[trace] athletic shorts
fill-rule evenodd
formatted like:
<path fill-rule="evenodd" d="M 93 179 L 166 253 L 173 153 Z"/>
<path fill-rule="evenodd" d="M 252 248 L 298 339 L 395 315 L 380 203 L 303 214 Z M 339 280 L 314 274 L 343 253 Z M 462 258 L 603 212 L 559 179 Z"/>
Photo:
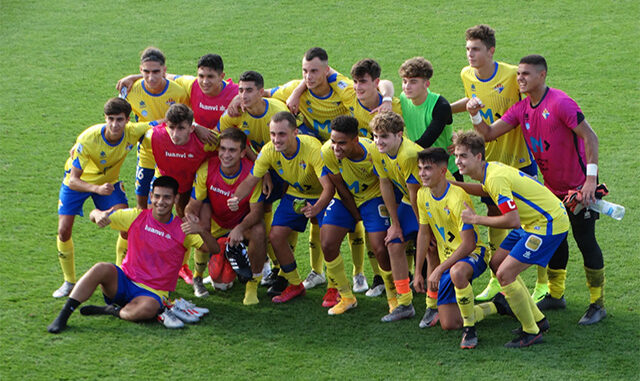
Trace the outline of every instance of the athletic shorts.
<path fill-rule="evenodd" d="M 363 203 L 358 209 L 360 212 L 366 232 L 371 233 L 385 231 L 390 227 L 390 218 L 383 201 L 382 197 L 377 197 Z M 345 228 L 353 232 L 357 223 L 355 219 L 344 205 L 341 200 L 334 198 L 325 210 L 323 220 L 323 224 L 337 226 Z"/>
<path fill-rule="evenodd" d="M 70 189 L 67 185 L 62 184 L 59 192 L 58 213 L 60 215 L 76 215 L 83 216 L 83 205 L 87 198 L 92 197 L 95 207 L 101 210 L 106 210 L 117 204 L 128 204 L 128 200 L 124 191 L 122 182 L 118 182 L 114 184 L 114 190 L 110 195 L 106 196 L 91 192 L 81 192 Z"/>
<path fill-rule="evenodd" d="M 534 178 L 537 178 L 538 174 L 538 168 L 537 164 L 533 158 L 532 156 L 531 160 L 531 164 L 528 166 L 519 169 L 519 172 L 520 171 Z M 494 201 L 489 197 L 481 197 L 481 202 L 487 205 L 488 206 L 495 205 Z"/>
<path fill-rule="evenodd" d="M 399 202 L 398 205 L 398 209 L 397 213 L 398 215 L 399 221 L 403 234 L 404 241 L 412 240 L 416 238 L 419 227 L 418 222 L 412 207 L 410 205 L 403 202 Z M 391 241 L 393 243 L 401 243 L 401 239 L 397 238 Z"/>
<path fill-rule="evenodd" d="M 138 164 L 136 167 L 136 175 L 135 190 L 135 194 L 139 196 L 149 196 L 150 191 L 152 182 L 155 176 L 155 168 L 146 168 L 142 167 Z"/>
<path fill-rule="evenodd" d="M 567 236 L 569 232 L 553 235 L 538 235 L 527 232 L 520 228 L 512 230 L 500 245 L 501 248 L 509 251 L 509 255 L 521 262 L 529 264 L 533 264 L 545 267 L 561 243 Z"/>
<path fill-rule="evenodd" d="M 454 285 L 451 279 L 450 273 L 450 269 L 447 269 L 442 275 L 439 284 L 437 302 L 437 306 L 454 303 L 457 303 Z M 467 263 L 473 268 L 473 274 L 469 282 L 472 283 L 472 280 L 480 276 L 487 268 L 485 260 L 486 249 L 482 246 L 480 253 L 473 253 L 459 261 Z"/>
<path fill-rule="evenodd" d="M 146 289 L 141 287 L 127 277 L 120 267 L 114 264 L 113 266 L 117 269 L 118 275 L 118 283 L 117 292 L 114 298 L 112 300 L 103 294 L 105 303 L 110 304 L 115 304 L 122 307 L 124 306 L 135 298 L 141 296 L 153 297 L 159 304 L 160 309 L 163 305 L 162 300 L 160 296 Z"/>
<path fill-rule="evenodd" d="M 282 197 L 273 217 L 272 226 L 285 226 L 299 232 L 305 231 L 308 219 L 308 218 L 301 214 L 296 213 L 294 209 L 293 203 L 295 199 L 300 199 L 287 194 Z M 321 210 L 316 216 L 319 226 L 322 226 L 323 222 L 324 210 Z M 311 199 L 303 198 L 305 200 L 313 205 L 317 202 L 317 199 Z"/>
<path fill-rule="evenodd" d="M 273 203 L 282 198 L 285 192 L 285 184 L 284 180 L 280 177 L 276 171 L 272 169 L 269 169 L 269 173 L 273 184 L 273 188 L 269 197 L 264 200 L 264 204 Z"/>

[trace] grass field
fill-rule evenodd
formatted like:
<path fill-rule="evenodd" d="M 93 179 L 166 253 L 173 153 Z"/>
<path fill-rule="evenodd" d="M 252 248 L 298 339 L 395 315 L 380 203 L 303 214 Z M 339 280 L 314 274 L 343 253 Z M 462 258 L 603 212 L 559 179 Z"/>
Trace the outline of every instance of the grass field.
<path fill-rule="evenodd" d="M 503 1 L 498 9 L 492 3 L 379 1 L 370 3 L 343 1 L 303 2 L 182 1 L 170 2 L 136 1 L 93 2 L 61 0 L 56 2 L 1 0 L 0 5 L 0 108 L 0 333 L 0 379 L 147 379 L 172 377 L 230 379 L 423 379 L 431 375 L 457 379 L 638 379 L 640 337 L 639 316 L 638 235 L 640 202 L 637 174 L 640 169 L 638 114 L 640 47 L 640 5 L 635 1 Z M 359 308 L 343 316 L 329 317 L 319 304 L 324 290 L 312 289 L 305 298 L 283 306 L 274 306 L 260 289 L 261 304 L 250 308 L 242 306 L 243 287 L 237 285 L 229 292 L 218 292 L 197 303 L 212 309 L 212 315 L 185 330 L 171 331 L 156 323 L 134 324 L 114 319 L 71 316 L 69 330 L 54 336 L 45 331 L 64 303 L 50 296 L 62 279 L 55 248 L 57 198 L 65 158 L 78 133 L 101 120 L 104 101 L 115 94 L 116 80 L 137 70 L 140 51 L 155 44 L 167 54 L 169 72 L 193 74 L 199 56 L 213 51 L 224 56 L 227 76 L 236 79 L 246 69 L 263 73 L 267 88 L 300 76 L 300 59 L 309 46 L 323 46 L 329 53 L 331 66 L 346 74 L 358 59 L 372 56 L 383 66 L 383 76 L 393 81 L 400 92 L 397 68 L 406 58 L 423 55 L 436 67 L 430 87 L 453 102 L 464 94 L 458 72 L 465 64 L 464 29 L 485 22 L 497 29 L 497 59 L 515 64 L 524 54 L 543 54 L 549 63 L 549 86 L 561 88 L 577 101 L 600 138 L 600 177 L 611 188 L 610 200 L 625 205 L 628 213 L 620 223 L 604 216 L 598 224 L 598 240 L 604 251 L 607 274 L 607 319 L 593 328 L 576 326 L 588 303 L 582 260 L 572 239 L 566 297 L 568 309 L 547 314 L 552 325 L 543 345 L 524 350 L 507 350 L 503 348 L 517 322 L 493 316 L 479 324 L 480 345 L 476 351 L 459 351 L 460 333 L 418 329 L 418 318 L 389 325 L 378 322 L 387 309 L 384 299 L 359 298 Z M 86 218 L 78 218 L 74 230 L 78 275 L 98 261 L 113 261 L 116 232 L 93 227 Z M 130 156 L 121 173 L 132 201 L 135 158 Z M 298 255 L 302 275 L 307 274 L 306 236 L 301 236 Z M 454 129 L 470 127 L 467 115 L 454 116 Z M 192 299 L 192 290 L 181 281 L 176 294 Z M 417 295 L 414 301 L 418 316 L 424 312 L 423 295 Z M 525 280 L 532 285 L 534 274 L 530 270 Z M 89 302 L 102 302 L 98 292 Z M 486 275 L 475 284 L 484 286 Z"/>

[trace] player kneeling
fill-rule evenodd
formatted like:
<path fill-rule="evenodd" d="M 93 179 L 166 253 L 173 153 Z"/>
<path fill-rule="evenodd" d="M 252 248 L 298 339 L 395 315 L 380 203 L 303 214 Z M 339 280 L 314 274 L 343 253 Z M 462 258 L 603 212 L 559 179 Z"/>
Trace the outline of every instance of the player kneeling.
<path fill-rule="evenodd" d="M 511 314 L 510 310 L 503 295 L 498 293 L 492 302 L 474 306 L 474 294 L 470 283 L 485 271 L 490 258 L 490 252 L 487 246 L 478 240 L 478 230 L 474 225 L 462 223 L 461 215 L 462 211 L 473 206 L 468 194 L 461 188 L 448 182 L 446 176 L 449 156 L 444 149 L 432 147 L 418 153 L 418 165 L 420 178 L 423 186 L 419 190 L 417 195 L 420 225 L 417 240 L 417 252 L 416 269 L 422 268 L 426 255 L 427 263 L 427 306 L 432 305 L 437 299 L 437 309 L 428 307 L 420 327 L 434 326 L 439 318 L 442 329 L 448 330 L 464 328 L 460 348 L 476 348 L 478 340 L 475 329 L 475 323 L 494 313 Z M 414 279 L 414 288 L 420 292 L 425 292 L 425 281 L 420 271 L 416 271 Z M 437 250 L 428 247 L 434 236 L 437 243 Z"/>

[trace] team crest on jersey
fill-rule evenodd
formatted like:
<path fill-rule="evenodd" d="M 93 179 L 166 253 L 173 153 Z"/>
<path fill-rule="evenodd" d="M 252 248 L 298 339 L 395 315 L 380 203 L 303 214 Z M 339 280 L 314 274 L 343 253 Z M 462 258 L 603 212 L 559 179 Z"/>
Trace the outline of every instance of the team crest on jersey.
<path fill-rule="evenodd" d="M 81 152 L 82 154 L 83 148 L 82 144 L 77 144 L 76 148 L 76 152 L 80 154 Z"/>
<path fill-rule="evenodd" d="M 450 215 L 450 210 L 449 208 L 445 206 L 443 209 L 446 214 L 449 215 Z"/>
<path fill-rule="evenodd" d="M 129 151 L 133 149 L 133 145 L 131 144 L 127 144 L 125 148 L 128 152 Z"/>
<path fill-rule="evenodd" d="M 105 157 L 106 155 L 107 154 L 103 151 L 101 151 L 100 154 L 101 157 Z"/>
<path fill-rule="evenodd" d="M 308 107 L 307 110 L 310 114 L 311 113 L 313 112 L 313 109 L 310 107 Z"/>
<path fill-rule="evenodd" d="M 543 118 L 546 120 L 549 116 L 550 115 L 549 111 L 545 108 L 542 113 Z"/>
<path fill-rule="evenodd" d="M 476 89 L 476 88 L 474 84 L 472 84 L 471 87 L 471 91 L 474 91 L 475 93 Z"/>
<path fill-rule="evenodd" d="M 100 164 L 104 165 L 105 163 L 106 165 L 106 160 L 102 159 L 104 160 L 100 160 Z"/>
<path fill-rule="evenodd" d="M 172 99 L 174 98 L 169 98 L 165 103 L 168 105 L 172 105 L 177 102 L 174 100 Z"/>
<path fill-rule="evenodd" d="M 144 101 L 140 101 L 139 106 L 142 108 L 146 107 L 146 105 Z"/>
<path fill-rule="evenodd" d="M 283 170 L 281 161 L 279 159 L 276 163 L 277 168 L 277 172 L 281 175 L 283 174 Z"/>
<path fill-rule="evenodd" d="M 306 170 L 307 165 L 304 160 L 302 160 L 299 165 L 303 170 Z"/>
<path fill-rule="evenodd" d="M 496 85 L 493 89 L 499 93 L 500 93 L 504 90 L 504 86 L 500 83 Z"/>
<path fill-rule="evenodd" d="M 528 131 L 530 129 L 530 125 L 529 122 L 525 122 L 525 127 Z"/>

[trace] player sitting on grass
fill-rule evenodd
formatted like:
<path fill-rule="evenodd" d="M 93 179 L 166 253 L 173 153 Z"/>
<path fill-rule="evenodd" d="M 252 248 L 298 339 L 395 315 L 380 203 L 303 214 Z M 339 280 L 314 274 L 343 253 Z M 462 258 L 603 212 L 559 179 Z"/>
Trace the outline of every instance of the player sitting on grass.
<path fill-rule="evenodd" d="M 250 261 L 253 278 L 246 283 L 245 295 L 243 303 L 249 305 L 258 303 L 257 288 L 261 278 L 261 271 L 266 259 L 266 236 L 263 218 L 264 213 L 263 204 L 262 188 L 260 182 L 256 185 L 251 196 L 241 200 L 238 209 L 232 212 L 227 205 L 227 201 L 234 193 L 243 180 L 252 172 L 253 162 L 245 157 L 246 147 L 246 135 L 240 130 L 236 128 L 229 128 L 220 133 L 219 154 L 201 165 L 197 173 L 191 198 L 184 213 L 195 216 L 203 216 L 200 211 L 204 208 L 210 208 L 211 212 L 205 214 L 211 216 L 211 232 L 216 239 L 228 235 L 229 246 L 235 246 L 248 239 L 248 256 Z M 209 257 L 208 253 L 196 251 L 195 260 L 196 264 L 193 288 L 196 297 L 203 297 L 208 295 L 202 279 Z"/>
<path fill-rule="evenodd" d="M 460 348 L 475 348 L 478 341 L 474 325 L 488 315 L 498 312 L 502 314 L 511 313 L 502 294 L 497 294 L 493 302 L 475 306 L 473 302 L 474 298 L 471 282 L 485 271 L 491 254 L 486 245 L 479 241 L 479 233 L 476 226 L 462 222 L 461 213 L 466 207 L 473 208 L 469 195 L 461 188 L 447 181 L 447 167 L 449 156 L 443 148 L 431 147 L 418 153 L 418 165 L 422 186 L 418 192 L 418 203 L 420 227 L 417 239 L 417 268 L 422 268 L 426 255 L 428 288 L 432 298 L 437 298 L 437 310 L 427 308 L 425 326 L 434 326 L 439 318 L 442 329 L 448 330 L 464 328 Z M 414 288 L 419 292 L 428 291 L 421 272 L 416 272 L 414 279 Z M 437 242 L 437 250 L 427 250 L 434 235 Z"/>
<path fill-rule="evenodd" d="M 120 169 L 127 155 L 150 127 L 147 123 L 129 123 L 131 107 L 127 101 L 119 98 L 112 98 L 104 105 L 105 124 L 99 124 L 88 128 L 79 135 L 74 146 L 72 156 L 65 162 L 65 175 L 59 192 L 58 211 L 59 217 L 57 241 L 58 256 L 65 279 L 61 287 L 53 293 L 53 297 L 58 298 L 68 296 L 76 282 L 74 252 L 74 246 L 71 234 L 76 215 L 83 215 L 82 207 L 87 198 L 91 197 L 96 207 L 102 210 L 128 208 L 128 201 L 119 178 Z M 117 247 L 124 243 L 126 249 L 126 240 L 119 236 Z"/>
<path fill-rule="evenodd" d="M 49 333 L 59 333 L 66 328 L 69 317 L 79 305 L 89 299 L 99 285 L 104 295 L 106 306 L 86 306 L 80 309 L 82 315 L 112 315 L 125 320 L 134 321 L 148 320 L 158 315 L 163 306 L 163 299 L 168 297 L 168 292 L 175 289 L 179 271 L 187 248 L 193 247 L 210 252 L 219 250 L 217 242 L 198 222 L 197 218 L 187 217 L 184 221 L 171 213 L 179 191 L 176 179 L 166 176 L 155 179 L 151 195 L 151 209 L 93 210 L 90 215 L 91 221 L 102 227 L 110 225 L 113 229 L 129 232 L 129 242 L 128 253 L 121 267 L 105 262 L 97 263 L 80 279 L 58 316 L 48 327 Z M 167 327 L 173 327 L 174 315 L 164 312 L 161 317 Z"/>
<path fill-rule="evenodd" d="M 461 214 L 462 222 L 466 224 L 481 225 L 506 229 L 513 229 L 493 255 L 490 264 L 496 275 L 506 298 L 515 315 L 522 325 L 522 330 L 518 332 L 519 336 L 504 345 L 510 348 L 524 347 L 542 342 L 542 331 L 548 330 L 549 324 L 534 302 L 519 274 L 531 265 L 546 266 L 557 248 L 566 237 L 569 227 L 569 218 L 562 202 L 554 196 L 552 192 L 535 179 L 512 167 L 498 162 L 485 162 L 484 139 L 474 131 L 458 133 L 455 142 L 456 163 L 461 173 L 481 182 L 481 184 L 460 183 L 468 193 L 479 196 L 490 196 L 503 214 L 499 216 L 479 216 L 468 206 Z"/>

